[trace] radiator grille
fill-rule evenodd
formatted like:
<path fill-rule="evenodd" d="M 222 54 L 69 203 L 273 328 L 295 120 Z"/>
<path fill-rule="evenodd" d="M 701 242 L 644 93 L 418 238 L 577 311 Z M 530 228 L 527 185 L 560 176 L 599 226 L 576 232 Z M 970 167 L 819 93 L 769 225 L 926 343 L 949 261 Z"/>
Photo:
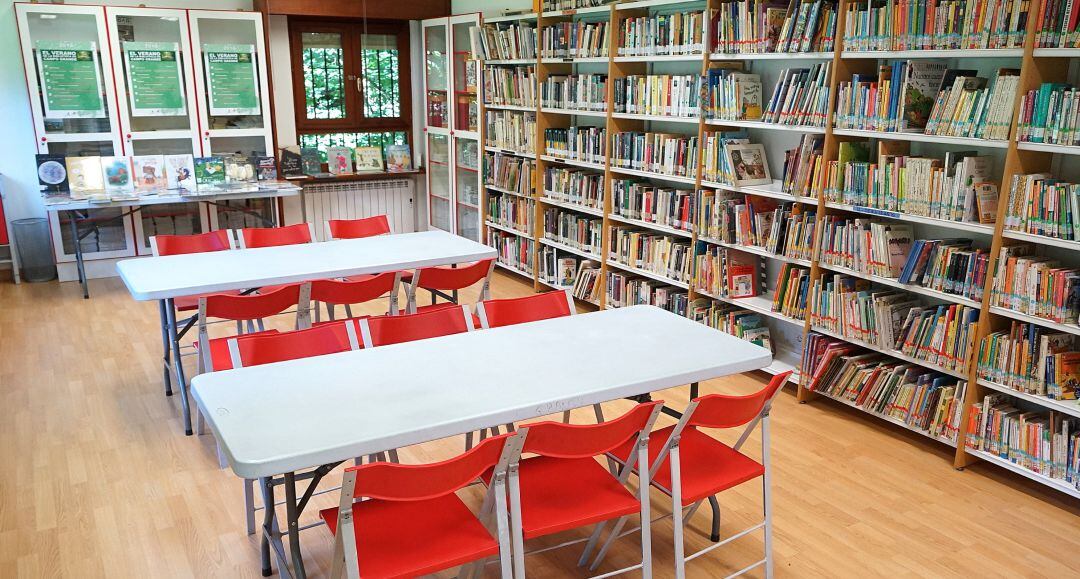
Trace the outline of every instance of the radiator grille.
<path fill-rule="evenodd" d="M 316 235 L 320 241 L 324 241 L 327 235 L 325 222 L 332 219 L 354 219 L 379 215 L 387 215 L 392 231 L 396 233 L 411 232 L 415 230 L 413 200 L 414 196 L 413 183 L 410 179 L 391 179 L 382 181 L 353 182 L 309 185 L 304 187 L 304 201 L 307 220 L 315 225 Z"/>

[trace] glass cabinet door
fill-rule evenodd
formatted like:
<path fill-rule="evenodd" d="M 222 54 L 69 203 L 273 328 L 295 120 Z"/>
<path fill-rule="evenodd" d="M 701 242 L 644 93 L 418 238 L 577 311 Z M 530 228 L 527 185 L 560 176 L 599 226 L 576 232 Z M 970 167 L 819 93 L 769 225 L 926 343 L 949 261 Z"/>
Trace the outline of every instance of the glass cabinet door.
<path fill-rule="evenodd" d="M 239 154 L 244 156 L 273 154 L 265 44 L 262 15 L 258 13 L 203 10 L 188 10 L 195 67 L 195 88 L 199 102 L 203 155 Z"/>
<path fill-rule="evenodd" d="M 106 8 L 113 66 L 118 75 L 117 86 L 120 92 L 117 101 L 125 155 L 154 154 L 183 154 L 202 155 L 201 139 L 198 133 L 198 115 L 194 100 L 195 94 L 187 14 L 184 10 L 148 8 Z"/>
<path fill-rule="evenodd" d="M 139 245 L 139 252 L 147 255 L 151 253 L 149 238 L 156 235 L 184 235 L 199 234 L 207 231 L 202 203 L 168 203 L 143 205 L 135 218 L 136 235 Z"/>
<path fill-rule="evenodd" d="M 436 133 L 429 131 L 427 135 L 429 222 L 431 226 L 453 233 L 451 207 L 450 137 L 446 134 Z"/>
<path fill-rule="evenodd" d="M 449 43 L 447 19 L 442 18 L 425 21 L 423 34 L 425 62 L 425 105 L 426 123 L 428 127 L 449 128 L 450 124 L 448 105 L 449 77 L 448 47 Z"/>
<path fill-rule="evenodd" d="M 454 176 L 455 198 L 457 209 L 457 234 L 475 241 L 479 241 L 480 218 L 479 207 L 480 200 L 479 165 L 479 144 L 477 140 L 460 137 L 455 135 L 455 153 Z"/>
<path fill-rule="evenodd" d="M 60 144 L 59 150 L 69 143 L 96 142 L 99 148 L 108 143 L 115 152 L 120 150 L 113 71 L 110 59 L 104 9 L 96 6 L 77 6 L 17 3 L 18 27 L 39 152 L 56 154 L 62 151 L 49 149 L 53 143 Z"/>
<path fill-rule="evenodd" d="M 453 130 L 471 133 L 478 133 L 479 115 L 478 92 L 480 68 L 479 56 L 472 54 L 471 48 L 470 29 L 479 26 L 479 14 L 470 14 L 450 18 L 452 37 L 452 84 L 454 105 L 453 114 Z"/>

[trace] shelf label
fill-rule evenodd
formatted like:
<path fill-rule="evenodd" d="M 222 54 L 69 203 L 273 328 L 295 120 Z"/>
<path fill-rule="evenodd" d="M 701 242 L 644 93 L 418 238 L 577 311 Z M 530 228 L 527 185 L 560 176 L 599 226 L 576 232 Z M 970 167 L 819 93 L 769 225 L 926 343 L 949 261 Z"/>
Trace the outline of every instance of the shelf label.
<path fill-rule="evenodd" d="M 46 118 L 106 118 L 102 95 L 103 89 L 96 42 L 44 41 L 36 41 L 35 46 Z"/>
<path fill-rule="evenodd" d="M 896 219 L 900 219 L 901 217 L 900 213 L 886 210 L 861 206 L 852 206 L 852 211 L 862 213 L 881 216 L 884 217 Z"/>
<path fill-rule="evenodd" d="M 261 115 L 258 87 L 255 71 L 255 45 L 227 45 L 205 44 L 202 48 L 205 61 L 210 103 L 210 116 Z"/>
<path fill-rule="evenodd" d="M 134 42 L 130 41 L 123 44 L 124 56 L 127 75 L 131 117 L 160 116 L 182 116 L 187 114 L 184 91 L 181 84 L 182 75 L 178 43 L 144 42 Z"/>

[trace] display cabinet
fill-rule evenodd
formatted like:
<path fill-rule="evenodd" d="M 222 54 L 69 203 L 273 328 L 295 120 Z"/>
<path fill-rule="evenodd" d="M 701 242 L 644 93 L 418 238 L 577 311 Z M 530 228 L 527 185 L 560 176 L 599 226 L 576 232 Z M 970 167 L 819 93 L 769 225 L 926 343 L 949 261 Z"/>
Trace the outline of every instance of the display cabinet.
<path fill-rule="evenodd" d="M 479 117 L 479 62 L 471 49 L 470 30 L 479 24 L 479 14 L 468 14 L 444 18 L 429 19 L 423 22 L 425 69 L 424 79 L 429 226 L 452 232 L 474 240 L 480 238 L 479 182 L 480 146 Z"/>

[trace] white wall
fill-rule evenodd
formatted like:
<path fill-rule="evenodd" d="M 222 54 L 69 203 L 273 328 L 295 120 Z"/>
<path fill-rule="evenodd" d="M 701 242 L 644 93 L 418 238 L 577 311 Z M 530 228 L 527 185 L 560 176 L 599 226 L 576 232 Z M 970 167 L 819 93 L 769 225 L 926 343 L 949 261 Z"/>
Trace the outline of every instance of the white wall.
<path fill-rule="evenodd" d="M 16 25 L 13 0 L 0 0 L 0 112 L 3 124 L 3 135 L 0 139 L 0 172 L 3 176 L 3 186 L 6 196 L 4 203 L 10 219 L 45 215 L 44 208 L 38 188 L 36 173 L 34 133 Z M 249 0 L 188 0 L 184 2 L 151 0 L 106 1 L 107 5 L 125 6 L 178 7 L 224 9 L 251 9 L 253 3 Z"/>
<path fill-rule="evenodd" d="M 481 12 L 488 16 L 494 15 L 500 11 L 506 9 L 531 9 L 533 4 L 531 0 L 452 0 L 451 7 L 453 14 L 461 14 L 475 12 Z"/>

